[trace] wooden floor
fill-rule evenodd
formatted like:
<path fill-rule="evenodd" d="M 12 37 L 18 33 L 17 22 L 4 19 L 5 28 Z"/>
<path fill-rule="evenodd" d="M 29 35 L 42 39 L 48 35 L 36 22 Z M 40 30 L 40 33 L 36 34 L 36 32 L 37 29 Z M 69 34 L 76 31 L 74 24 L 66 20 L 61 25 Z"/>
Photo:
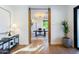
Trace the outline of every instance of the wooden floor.
<path fill-rule="evenodd" d="M 62 45 L 52 45 L 50 46 L 49 46 L 47 50 L 44 50 L 39 53 L 44 54 L 78 54 L 79 52 L 79 50 L 78 50 L 74 48 L 67 48 Z"/>
<path fill-rule="evenodd" d="M 31 52 L 30 53 L 30 54 L 79 54 L 79 50 L 78 50 L 74 48 L 67 48 L 61 45 L 52 45 L 50 46 L 46 49 L 41 50 L 43 51 L 37 52 L 39 51 Z M 26 47 L 27 46 L 19 45 L 13 49 L 12 50 L 11 52 L 13 52 L 22 48 Z M 21 51 L 16 54 L 29 54 L 29 53 L 28 51 Z"/>
<path fill-rule="evenodd" d="M 49 45 L 51 46 L 47 45 L 42 46 L 40 49 L 42 50 L 38 51 L 39 50 L 31 52 L 27 51 L 20 51 L 17 53 L 15 54 L 79 54 L 79 50 L 78 50 L 74 48 L 67 48 L 62 45 Z M 19 49 L 27 47 L 28 46 L 19 45 L 13 49 L 12 49 L 11 53 L 12 52 L 19 50 Z M 36 47 L 38 44 L 41 44 L 41 40 L 40 42 L 39 40 L 40 43 L 38 43 L 36 40 L 33 44 L 32 42 L 32 47 L 30 48 Z M 43 49 L 41 49 L 42 47 Z M 44 47 L 45 48 L 43 48 L 43 47 Z"/>
<path fill-rule="evenodd" d="M 11 53 L 15 52 L 16 51 L 25 47 L 27 46 L 25 45 L 17 45 L 16 47 L 12 48 Z"/>

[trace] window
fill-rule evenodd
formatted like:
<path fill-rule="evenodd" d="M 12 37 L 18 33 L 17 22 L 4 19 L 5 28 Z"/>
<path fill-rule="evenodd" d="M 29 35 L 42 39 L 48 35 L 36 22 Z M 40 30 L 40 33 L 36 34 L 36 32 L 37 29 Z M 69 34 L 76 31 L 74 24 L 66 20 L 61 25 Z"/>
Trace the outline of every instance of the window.
<path fill-rule="evenodd" d="M 48 20 L 43 20 L 43 28 L 48 29 Z"/>

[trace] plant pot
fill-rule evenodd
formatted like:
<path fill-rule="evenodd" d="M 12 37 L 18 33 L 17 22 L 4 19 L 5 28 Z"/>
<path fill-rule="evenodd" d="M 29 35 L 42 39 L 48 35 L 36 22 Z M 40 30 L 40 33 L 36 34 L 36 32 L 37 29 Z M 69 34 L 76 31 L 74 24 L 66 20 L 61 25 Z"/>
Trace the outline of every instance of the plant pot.
<path fill-rule="evenodd" d="M 69 48 L 72 47 L 72 40 L 70 38 L 66 37 L 64 37 L 63 40 L 63 44 L 64 46 Z"/>

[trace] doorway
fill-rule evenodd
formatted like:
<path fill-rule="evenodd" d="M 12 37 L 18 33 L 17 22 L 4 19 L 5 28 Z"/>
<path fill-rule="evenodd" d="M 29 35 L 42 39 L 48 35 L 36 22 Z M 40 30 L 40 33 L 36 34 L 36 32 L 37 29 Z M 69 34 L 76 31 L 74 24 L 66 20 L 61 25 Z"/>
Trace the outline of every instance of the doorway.
<path fill-rule="evenodd" d="M 29 8 L 28 14 L 29 16 L 28 15 L 28 20 L 29 34 L 29 44 L 33 43 L 32 42 L 32 39 L 35 38 L 41 37 L 45 38 L 49 38 L 48 39 L 47 41 L 50 46 L 51 42 L 51 9 L 49 8 Z M 42 21 L 42 19 L 43 19 L 43 20 Z M 38 23 L 39 23 L 39 24 L 38 25 Z M 42 23 L 42 24 L 41 25 L 41 23 Z"/>

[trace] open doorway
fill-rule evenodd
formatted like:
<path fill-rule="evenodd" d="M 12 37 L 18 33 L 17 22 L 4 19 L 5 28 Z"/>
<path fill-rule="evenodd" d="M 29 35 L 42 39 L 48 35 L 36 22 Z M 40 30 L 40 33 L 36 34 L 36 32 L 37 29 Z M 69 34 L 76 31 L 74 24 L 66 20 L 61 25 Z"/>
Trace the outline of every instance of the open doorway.
<path fill-rule="evenodd" d="M 42 42 L 49 44 L 50 46 L 51 42 L 51 12 L 50 8 L 29 8 L 29 13 L 28 11 L 29 16 L 28 23 L 29 27 L 28 25 L 29 29 L 29 43 L 33 43 L 31 42 L 35 40 L 40 40 L 40 39 L 44 41 Z"/>

